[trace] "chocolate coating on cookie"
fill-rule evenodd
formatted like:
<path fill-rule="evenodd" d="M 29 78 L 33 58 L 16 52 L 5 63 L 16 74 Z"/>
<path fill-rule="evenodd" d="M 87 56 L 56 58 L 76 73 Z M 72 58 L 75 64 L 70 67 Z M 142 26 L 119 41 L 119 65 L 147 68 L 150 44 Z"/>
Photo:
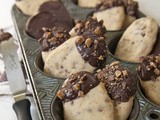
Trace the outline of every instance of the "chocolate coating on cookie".
<path fill-rule="evenodd" d="M 160 54 L 158 55 L 151 55 L 146 57 L 140 58 L 142 59 L 141 62 L 138 67 L 138 74 L 141 80 L 147 81 L 150 80 L 154 80 L 152 81 L 156 80 L 157 77 L 160 76 Z"/>
<path fill-rule="evenodd" d="M 84 22 L 79 20 L 80 21 L 76 21 L 75 30 L 79 36 L 80 35 L 81 35 L 86 32 L 89 33 L 93 33 L 94 35 L 94 33 L 98 36 L 104 36 L 104 35 L 107 31 L 104 25 L 103 24 L 103 20 L 102 20 L 98 22 L 96 18 L 90 17 L 88 17 Z"/>
<path fill-rule="evenodd" d="M 76 40 L 76 45 L 78 50 L 82 57 L 85 61 L 90 62 L 88 63 L 94 67 L 102 67 L 103 64 L 106 59 L 106 55 L 107 51 L 106 48 L 106 44 L 104 35 L 106 32 L 106 30 L 104 26 L 103 25 L 103 21 L 98 22 L 97 19 L 96 19 L 89 17 L 84 23 L 80 22 L 77 24 L 76 25 L 76 29 L 78 33 L 78 34 L 82 35 Z"/>
<path fill-rule="evenodd" d="M 26 25 L 26 33 L 30 36 L 37 39 L 41 38 L 43 36 L 43 32 L 42 28 L 45 27 L 49 28 L 58 27 L 63 27 L 68 31 L 70 31 L 74 25 L 73 19 L 71 17 L 69 13 L 62 3 L 59 1 L 50 1 L 42 4 L 39 9 L 39 13 L 35 15 L 30 17 L 27 22 Z"/>
<path fill-rule="evenodd" d="M 136 91 L 136 81 L 133 73 L 126 69 L 121 66 L 120 65 L 118 61 L 116 61 L 110 64 L 111 65 L 106 65 L 106 67 L 96 73 L 97 78 L 102 82 L 106 83 L 105 84 L 106 89 L 111 99 L 114 100 L 122 102 L 127 102 L 131 96 L 135 95 Z"/>
<path fill-rule="evenodd" d="M 70 101 L 76 99 L 80 97 L 82 97 L 86 94 L 92 89 L 98 85 L 100 83 L 94 75 L 90 73 L 85 71 L 82 71 L 71 75 L 70 76 L 64 83 L 62 87 L 58 92 L 57 95 L 61 100 L 65 102 Z"/>
<path fill-rule="evenodd" d="M 124 7 L 126 14 L 130 15 L 131 16 L 137 17 L 138 7 L 139 9 L 138 2 L 131 0 L 105 0 L 103 1 L 99 4 L 96 6 L 96 11 L 102 11 L 113 7 L 122 6 Z"/>
<path fill-rule="evenodd" d="M 54 49 L 70 38 L 70 36 L 68 32 L 63 28 L 57 28 L 55 27 L 51 29 L 49 28 L 43 28 L 44 33 L 42 38 L 41 38 L 38 40 L 40 44 L 42 52 L 43 51 L 48 51 Z"/>
<path fill-rule="evenodd" d="M 101 37 L 95 36 L 91 34 L 86 34 L 84 35 L 83 33 L 83 35 L 79 37 L 76 41 L 76 45 L 79 52 L 84 60 L 88 62 L 88 63 L 94 67 L 102 67 L 104 62 L 105 62 L 107 54 L 106 45 L 104 37 Z"/>

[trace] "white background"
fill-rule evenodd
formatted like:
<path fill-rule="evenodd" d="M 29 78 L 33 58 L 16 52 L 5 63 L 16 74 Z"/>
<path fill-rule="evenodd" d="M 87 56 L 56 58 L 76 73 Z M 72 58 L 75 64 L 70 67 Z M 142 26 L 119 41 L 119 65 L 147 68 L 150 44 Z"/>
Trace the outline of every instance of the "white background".
<path fill-rule="evenodd" d="M 139 7 L 140 11 L 147 15 L 147 16 L 151 16 L 152 17 L 156 20 L 159 25 L 160 25 L 160 6 L 159 8 L 160 4 L 160 0 L 136 0 L 139 1 Z M 11 10 L 13 3 L 14 5 L 15 0 L 0 0 L 0 28 L 5 28 L 13 25 L 11 14 Z M 10 102 L 6 102 L 7 100 L 3 102 L 0 102 L 0 120 L 16 120 L 15 114 L 12 109 L 12 103 Z M 35 120 L 34 118 L 33 120 Z"/>

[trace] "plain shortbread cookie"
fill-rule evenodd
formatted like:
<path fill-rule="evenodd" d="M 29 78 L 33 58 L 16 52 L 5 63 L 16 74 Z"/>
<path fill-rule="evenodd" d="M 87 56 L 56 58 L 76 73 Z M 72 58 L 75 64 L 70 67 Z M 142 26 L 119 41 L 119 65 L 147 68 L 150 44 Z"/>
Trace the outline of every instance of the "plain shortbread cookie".
<path fill-rule="evenodd" d="M 138 19 L 135 21 L 126 29 L 118 43 L 115 53 L 115 56 L 122 60 L 126 61 L 135 62 L 139 62 L 139 58 L 143 56 L 147 56 L 151 51 L 156 41 L 157 34 L 158 30 L 158 26 L 156 22 L 153 18 L 149 17 L 146 17 Z"/>

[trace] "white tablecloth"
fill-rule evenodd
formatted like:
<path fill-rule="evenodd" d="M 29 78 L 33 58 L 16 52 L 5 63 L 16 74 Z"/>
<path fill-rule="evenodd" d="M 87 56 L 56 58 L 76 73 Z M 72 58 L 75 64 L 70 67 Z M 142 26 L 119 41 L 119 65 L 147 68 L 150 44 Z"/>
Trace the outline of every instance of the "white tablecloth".
<path fill-rule="evenodd" d="M 0 120 L 17 120 L 16 116 L 12 108 L 12 105 L 14 101 L 13 98 L 10 93 L 8 83 L 6 82 L 2 82 L 4 83 L 0 83 Z M 15 0 L 0 0 L 0 28 L 4 28 L 8 27 L 10 28 L 6 30 L 12 34 L 14 38 L 17 38 L 13 24 L 11 14 L 11 8 L 15 2 Z M 149 16 L 153 17 L 157 22 L 160 26 L 160 15 L 159 13 L 160 9 L 159 4 L 160 6 L 160 0 L 136 0 L 139 1 L 139 7 L 140 11 Z M 37 120 L 39 119 L 37 113 L 36 109 L 35 104 L 32 97 L 29 97 L 30 100 L 32 104 L 31 109 L 32 114 L 33 118 L 33 120 Z M 4 61 L 0 60 L 0 73 L 3 72 L 4 68 L 3 62 Z M 30 87 L 28 84 L 28 89 Z M 31 92 L 30 88 L 29 91 L 30 92 Z"/>

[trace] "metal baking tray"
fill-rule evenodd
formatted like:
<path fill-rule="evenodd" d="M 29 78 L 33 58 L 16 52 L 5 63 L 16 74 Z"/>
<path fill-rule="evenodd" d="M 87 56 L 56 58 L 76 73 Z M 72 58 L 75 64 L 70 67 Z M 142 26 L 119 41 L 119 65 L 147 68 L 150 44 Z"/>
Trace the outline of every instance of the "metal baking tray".
<path fill-rule="evenodd" d="M 64 79 L 55 78 L 51 76 L 45 74 L 42 70 L 43 66 L 43 62 L 41 57 L 41 53 L 38 41 L 35 39 L 29 36 L 25 33 L 25 25 L 27 21 L 30 16 L 25 15 L 14 5 L 11 12 L 14 24 L 22 51 L 24 64 L 27 71 L 27 75 L 30 81 L 30 85 L 32 86 L 33 92 L 33 96 L 38 110 L 39 118 L 42 120 L 63 120 L 63 108 L 62 104 L 58 98 L 56 97 L 56 93 L 57 91 L 61 86 L 64 80 Z M 160 106 L 155 105 L 146 98 L 141 89 L 137 75 L 134 76 L 137 80 L 137 91 L 135 99 L 133 108 L 128 120 L 160 120 Z M 136 73 L 137 64 L 123 61 L 120 60 L 113 55 L 115 49 L 118 41 L 122 34 L 123 34 L 124 30 L 120 31 L 108 31 L 107 34 L 107 47 L 108 55 L 107 59 L 106 64 L 116 60 L 119 60 L 122 64 L 124 66 L 130 69 Z M 82 20 L 86 18 L 94 9 L 86 8 L 82 8 L 76 5 L 70 0 L 62 0 L 62 1 L 70 13 L 73 19 L 80 19 Z M 139 18 L 144 16 L 144 14 L 139 11 Z"/>

